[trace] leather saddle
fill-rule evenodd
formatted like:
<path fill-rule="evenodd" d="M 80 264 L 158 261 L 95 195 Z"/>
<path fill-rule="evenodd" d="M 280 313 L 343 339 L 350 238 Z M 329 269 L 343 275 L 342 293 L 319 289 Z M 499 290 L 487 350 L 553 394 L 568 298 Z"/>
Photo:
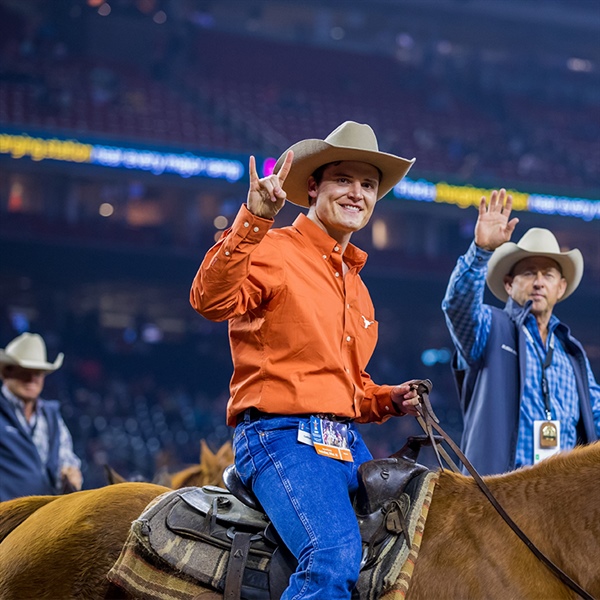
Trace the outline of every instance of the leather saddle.
<path fill-rule="evenodd" d="M 427 436 L 410 436 L 401 450 L 386 459 L 375 459 L 362 464 L 358 471 L 359 483 L 354 505 L 363 543 L 363 556 L 361 570 L 369 569 L 376 563 L 382 550 L 390 540 L 402 535 L 410 547 L 406 518 L 411 502 L 411 496 L 421 475 L 430 470 L 416 462 L 422 445 L 431 445 L 431 438 Z M 269 594 L 261 598 L 279 598 L 287 585 L 290 576 L 298 564 L 269 523 L 266 536 L 275 549 L 269 569 Z M 260 502 L 241 480 L 233 464 L 224 469 L 223 479 L 230 493 L 238 500 L 235 519 L 238 525 L 245 522 L 244 510 L 247 511 L 248 522 L 256 523 L 257 515 L 265 515 Z M 248 554 L 248 542 L 236 543 L 236 533 L 232 530 L 230 534 L 232 545 L 224 593 L 225 600 L 238 600 L 245 597 L 242 592 L 245 565 Z M 439 444 L 440 438 L 434 435 L 434 441 Z"/>

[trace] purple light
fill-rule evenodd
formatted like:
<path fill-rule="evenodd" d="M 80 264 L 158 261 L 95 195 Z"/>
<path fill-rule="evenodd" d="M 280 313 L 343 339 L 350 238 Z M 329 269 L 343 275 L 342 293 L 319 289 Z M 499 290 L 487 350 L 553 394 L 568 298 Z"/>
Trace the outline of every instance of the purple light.
<path fill-rule="evenodd" d="M 265 159 L 262 166 L 263 177 L 270 176 L 273 172 L 274 167 L 277 161 L 277 159 L 270 157 L 266 159 Z"/>

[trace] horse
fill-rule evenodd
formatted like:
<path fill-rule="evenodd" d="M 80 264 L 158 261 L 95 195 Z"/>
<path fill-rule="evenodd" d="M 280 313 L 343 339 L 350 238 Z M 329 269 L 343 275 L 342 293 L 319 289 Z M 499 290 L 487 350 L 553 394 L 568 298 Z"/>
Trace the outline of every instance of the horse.
<path fill-rule="evenodd" d="M 192 486 L 200 487 L 206 485 L 224 486 L 222 475 L 225 468 L 232 463 L 234 458 L 231 442 L 225 442 L 217 452 L 213 453 L 204 439 L 200 443 L 199 464 L 192 465 L 174 473 L 169 473 L 165 471 L 159 471 L 151 482 L 175 489 Z M 128 480 L 122 476 L 108 465 L 104 465 L 108 484 L 124 483 Z"/>
<path fill-rule="evenodd" d="M 70 494 L 44 503 L 44 498 L 34 497 L 28 501 L 37 507 L 25 518 L 20 506 L 27 498 L 0 503 L 0 598 L 7 600 L 34 598 L 41 600 L 67 599 L 96 600 L 128 597 L 107 581 L 106 574 L 118 556 L 127 536 L 130 524 L 148 503 L 169 488 L 143 483 L 126 483 Z M 472 478 L 441 470 L 433 496 L 420 549 L 406 598 L 410 600 L 428 600 L 440 598 L 478 598 L 495 599 L 516 598 L 565 600 L 574 598 L 575 594 L 556 579 L 499 517 Z M 542 551 L 590 594 L 600 599 L 600 571 L 596 565 L 600 552 L 600 442 L 591 445 L 560 453 L 536 465 L 505 474 L 484 478 L 493 493 L 513 519 Z M 207 589 L 201 600 L 223 598 L 218 593 Z M 386 600 L 397 597 L 390 590 L 381 597 Z"/>

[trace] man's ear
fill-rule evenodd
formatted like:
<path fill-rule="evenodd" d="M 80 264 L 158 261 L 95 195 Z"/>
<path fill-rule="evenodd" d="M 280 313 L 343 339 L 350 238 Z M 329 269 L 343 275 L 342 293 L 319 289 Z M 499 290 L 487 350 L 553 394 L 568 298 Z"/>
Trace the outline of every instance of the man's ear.
<path fill-rule="evenodd" d="M 317 197 L 317 191 L 318 185 L 316 181 L 313 176 L 310 176 L 308 180 L 308 191 L 309 201 L 311 205 Z"/>
<path fill-rule="evenodd" d="M 505 289 L 510 298 L 511 295 L 512 289 L 512 287 L 513 277 L 509 275 L 505 275 L 503 280 Z"/>
<path fill-rule="evenodd" d="M 561 300 L 565 293 L 567 288 L 567 282 L 565 278 L 563 277 L 562 276 L 559 284 L 558 295 L 557 300 Z"/>

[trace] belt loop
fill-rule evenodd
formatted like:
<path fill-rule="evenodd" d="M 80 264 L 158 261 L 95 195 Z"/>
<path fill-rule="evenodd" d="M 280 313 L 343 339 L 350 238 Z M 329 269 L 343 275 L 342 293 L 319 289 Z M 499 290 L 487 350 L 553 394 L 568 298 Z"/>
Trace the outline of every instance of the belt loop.
<path fill-rule="evenodd" d="M 251 422 L 251 409 L 249 408 L 243 411 L 243 421 L 247 424 Z"/>

